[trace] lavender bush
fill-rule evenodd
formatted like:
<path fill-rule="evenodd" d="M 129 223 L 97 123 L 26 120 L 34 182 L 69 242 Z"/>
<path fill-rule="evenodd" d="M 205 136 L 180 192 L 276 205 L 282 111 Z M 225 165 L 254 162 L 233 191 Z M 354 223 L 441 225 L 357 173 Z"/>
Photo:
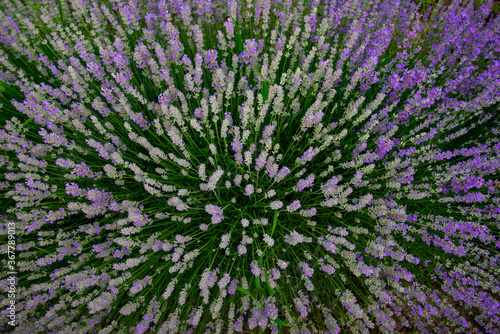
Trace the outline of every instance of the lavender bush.
<path fill-rule="evenodd" d="M 0 329 L 12 333 L 369 333 L 392 333 L 405 327 L 419 333 L 496 333 L 500 332 L 499 185 L 500 18 L 485 21 L 493 5 L 487 0 L 475 9 L 473 2 L 428 8 L 420 15 L 421 4 L 409 1 L 257 0 L 132 1 L 48 0 L 37 1 L 1 0 L 0 96 L 2 128 L 0 132 L 2 287 Z"/>

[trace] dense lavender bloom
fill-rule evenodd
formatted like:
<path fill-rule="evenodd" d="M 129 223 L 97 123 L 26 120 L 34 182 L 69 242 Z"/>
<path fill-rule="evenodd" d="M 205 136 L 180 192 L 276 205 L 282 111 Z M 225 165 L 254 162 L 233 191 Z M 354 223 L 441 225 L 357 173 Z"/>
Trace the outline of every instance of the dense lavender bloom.
<path fill-rule="evenodd" d="M 279 333 L 287 326 L 290 333 L 393 333 L 405 327 L 420 333 L 499 333 L 500 191 L 500 19 L 492 1 L 446 1 L 447 5 L 423 6 L 413 0 L 358 1 L 338 0 L 196 0 L 174 1 L 45 0 L 33 6 L 26 1 L 0 0 L 0 227 L 5 298 L 0 301 L 0 331 L 8 333 L 240 333 L 246 330 Z"/>

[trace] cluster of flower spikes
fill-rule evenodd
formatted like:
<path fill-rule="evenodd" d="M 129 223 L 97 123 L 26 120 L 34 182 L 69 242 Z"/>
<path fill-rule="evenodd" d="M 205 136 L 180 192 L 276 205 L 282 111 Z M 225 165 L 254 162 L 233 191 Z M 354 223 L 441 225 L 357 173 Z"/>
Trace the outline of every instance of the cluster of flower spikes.
<path fill-rule="evenodd" d="M 14 254 L 14 263 L 2 257 L 2 282 L 14 277 L 15 316 L 9 311 L 11 297 L 0 300 L 0 329 L 17 333 L 237 333 L 247 330 L 279 332 L 286 324 L 290 333 L 338 333 L 343 329 L 360 334 L 376 328 L 390 334 L 399 326 L 414 327 L 423 332 L 433 331 L 438 325 L 470 332 L 498 333 L 500 317 L 498 271 L 500 200 L 496 175 L 500 167 L 499 127 L 495 115 L 500 98 L 500 19 L 485 22 L 493 2 L 487 0 L 477 9 L 459 2 L 420 14 L 412 1 L 274 0 L 160 0 L 143 4 L 137 1 L 46 0 L 28 10 L 18 0 L 2 0 L 0 39 L 1 121 L 0 139 L 1 211 L 2 254 Z M 463 309 L 476 312 L 465 319 Z"/>

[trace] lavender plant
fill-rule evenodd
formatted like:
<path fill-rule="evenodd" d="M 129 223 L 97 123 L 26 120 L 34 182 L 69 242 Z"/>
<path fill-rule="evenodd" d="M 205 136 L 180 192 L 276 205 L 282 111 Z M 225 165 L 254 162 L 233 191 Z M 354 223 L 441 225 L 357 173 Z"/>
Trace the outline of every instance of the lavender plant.
<path fill-rule="evenodd" d="M 0 328 L 9 333 L 318 333 L 392 333 L 404 327 L 424 333 L 498 333 L 500 316 L 499 279 L 499 189 L 500 18 L 485 22 L 493 3 L 487 0 L 476 10 L 472 2 L 432 7 L 419 14 L 420 4 L 404 0 L 312 0 L 150 1 L 42 0 L 38 1 L 2 0 L 0 35 L 0 95 L 2 128 L 0 132 L 2 270 L 2 291 Z M 6 296 L 10 285 L 15 286 L 15 298 Z"/>

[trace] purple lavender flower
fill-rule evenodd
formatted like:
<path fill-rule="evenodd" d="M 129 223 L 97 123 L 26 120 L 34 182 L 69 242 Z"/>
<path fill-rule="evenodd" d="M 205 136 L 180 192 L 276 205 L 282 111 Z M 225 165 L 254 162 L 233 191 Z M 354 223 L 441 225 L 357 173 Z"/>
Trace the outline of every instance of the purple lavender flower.
<path fill-rule="evenodd" d="M 254 190 L 254 186 L 250 184 L 245 187 L 245 196 L 251 196 L 249 195 L 253 194 Z"/>
<path fill-rule="evenodd" d="M 280 201 L 274 201 L 270 203 L 270 206 L 272 210 L 277 210 L 281 208 L 282 206 L 283 208 L 283 203 Z"/>

